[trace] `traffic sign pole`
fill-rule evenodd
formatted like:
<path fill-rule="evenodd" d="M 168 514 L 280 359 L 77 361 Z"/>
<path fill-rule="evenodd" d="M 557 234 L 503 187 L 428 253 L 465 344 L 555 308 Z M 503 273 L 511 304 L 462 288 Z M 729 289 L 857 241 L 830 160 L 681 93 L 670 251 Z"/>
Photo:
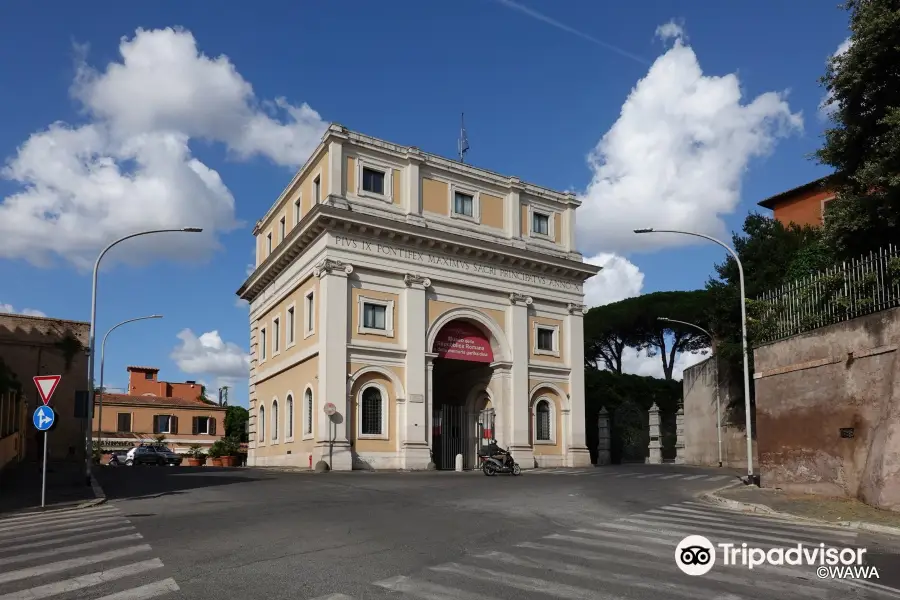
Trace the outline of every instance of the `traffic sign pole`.
<path fill-rule="evenodd" d="M 44 433 L 42 469 L 41 504 L 41 508 L 45 508 L 48 441 L 48 430 L 53 426 L 56 416 L 54 411 L 49 405 L 51 398 L 61 379 L 61 375 L 46 375 L 32 377 L 43 404 L 36 409 L 33 418 L 33 422 L 36 428 Z"/>

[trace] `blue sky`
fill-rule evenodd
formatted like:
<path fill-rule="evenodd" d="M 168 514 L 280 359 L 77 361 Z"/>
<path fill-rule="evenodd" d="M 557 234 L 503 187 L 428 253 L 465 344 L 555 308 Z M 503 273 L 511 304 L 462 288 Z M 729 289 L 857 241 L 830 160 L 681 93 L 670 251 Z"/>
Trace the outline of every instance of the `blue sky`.
<path fill-rule="evenodd" d="M 0 110 L 5 116 L 0 148 L 6 167 L 0 186 L 0 304 L 8 310 L 35 310 L 58 318 L 89 319 L 91 258 L 106 240 L 146 225 L 204 226 L 210 234 L 165 236 L 113 250 L 99 282 L 98 337 L 121 320 L 160 312 L 165 319 L 124 326 L 109 338 L 107 385 L 124 387 L 126 364 L 159 365 L 162 378 L 232 385 L 231 399 L 246 403 L 246 379 L 241 377 L 249 337 L 247 310 L 234 300 L 252 257 L 251 224 L 264 214 L 315 142 L 322 122 L 335 121 L 361 132 L 447 156 L 455 155 L 460 111 L 465 111 L 470 147 L 468 162 L 550 187 L 576 190 L 592 208 L 578 218 L 584 254 L 606 264 L 607 279 L 598 279 L 590 297 L 613 301 L 620 294 L 701 287 L 723 254 L 717 247 L 664 238 L 639 242 L 624 234 L 633 226 L 691 226 L 728 236 L 758 200 L 826 173 L 806 157 L 817 148 L 825 122 L 816 111 L 824 93 L 817 82 L 826 60 L 848 36 L 846 14 L 828 3 L 793 2 L 717 3 L 650 1 L 635 3 L 468 0 L 450 2 L 311 0 L 298 2 L 217 3 L 213 12 L 206 3 L 7 3 L 0 24 Z M 290 111 L 266 103 L 284 97 Z M 592 168 L 587 158 L 604 138 Z M 239 125 L 261 125 L 254 137 Z"/>

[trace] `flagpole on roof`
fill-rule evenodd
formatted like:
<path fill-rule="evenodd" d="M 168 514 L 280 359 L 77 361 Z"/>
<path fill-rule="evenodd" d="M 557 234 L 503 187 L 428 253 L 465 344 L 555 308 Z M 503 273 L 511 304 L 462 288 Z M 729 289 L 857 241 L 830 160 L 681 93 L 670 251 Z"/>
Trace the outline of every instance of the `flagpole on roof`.
<path fill-rule="evenodd" d="M 469 146 L 464 121 L 464 113 L 461 113 L 461 124 L 460 137 L 458 141 L 458 154 L 460 162 L 465 162 L 465 153 L 469 150 Z"/>

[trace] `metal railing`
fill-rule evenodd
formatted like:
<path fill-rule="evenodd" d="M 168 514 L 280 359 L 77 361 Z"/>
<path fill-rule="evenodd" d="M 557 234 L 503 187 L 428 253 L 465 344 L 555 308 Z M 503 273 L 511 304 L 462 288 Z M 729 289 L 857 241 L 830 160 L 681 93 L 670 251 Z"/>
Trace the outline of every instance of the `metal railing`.
<path fill-rule="evenodd" d="M 889 245 L 866 256 L 844 262 L 811 275 L 788 283 L 749 302 L 752 327 L 756 344 L 768 343 L 818 328 L 900 306 L 900 246 Z"/>

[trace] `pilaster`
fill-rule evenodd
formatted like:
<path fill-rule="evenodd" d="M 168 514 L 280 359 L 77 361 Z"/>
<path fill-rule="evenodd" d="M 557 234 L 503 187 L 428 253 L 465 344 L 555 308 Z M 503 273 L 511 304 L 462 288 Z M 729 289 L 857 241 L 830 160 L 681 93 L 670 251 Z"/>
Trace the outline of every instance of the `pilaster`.
<path fill-rule="evenodd" d="M 315 407 L 317 428 L 314 462 L 325 461 L 332 470 L 352 470 L 352 460 L 348 435 L 348 425 L 351 420 L 351 406 L 347 394 L 347 353 L 348 309 L 348 277 L 353 271 L 353 265 L 326 257 L 314 267 L 314 276 L 319 277 L 318 322 L 319 329 L 318 390 Z M 324 414 L 324 405 L 329 402 L 335 405 L 337 412 L 332 418 Z"/>
<path fill-rule="evenodd" d="M 343 147 L 341 140 L 337 139 L 333 139 L 329 142 L 328 159 L 328 179 L 329 185 L 325 195 L 346 196 L 343 168 L 344 164 Z"/>
<path fill-rule="evenodd" d="M 575 199 L 574 194 L 567 193 L 567 197 L 570 197 L 573 202 L 567 203 L 565 213 L 564 230 L 563 235 L 565 248 L 567 252 L 571 252 L 576 251 L 576 236 L 577 214 L 576 207 L 574 201 Z"/>
<path fill-rule="evenodd" d="M 508 398 L 508 432 L 507 443 L 514 458 L 523 469 L 534 468 L 534 456 L 529 437 L 530 412 L 529 403 L 529 363 L 528 308 L 533 302 L 531 297 L 515 293 L 509 295 L 511 305 L 508 311 L 508 331 L 512 353 L 512 365 L 510 371 L 510 386 Z"/>
<path fill-rule="evenodd" d="M 430 461 L 430 455 L 427 432 L 431 425 L 431 419 L 426 398 L 430 389 L 426 380 L 430 373 L 430 369 L 426 367 L 426 332 L 427 326 L 426 291 L 432 284 L 428 278 L 408 273 L 403 277 L 406 288 L 404 292 L 404 309 L 403 313 L 406 354 L 406 405 L 400 429 L 400 446 L 404 468 L 411 469 L 425 469 Z"/>
<path fill-rule="evenodd" d="M 418 152 L 411 149 L 408 156 L 409 160 L 405 170 L 405 183 L 403 186 L 403 196 L 402 203 L 407 215 L 422 215 L 421 196 L 421 185 L 420 166 L 422 159 Z"/>
<path fill-rule="evenodd" d="M 505 232 L 507 236 L 514 239 L 521 237 L 521 213 L 520 204 L 521 200 L 520 193 L 523 188 L 517 177 L 511 180 L 511 189 L 506 198 L 506 212 Z"/>
<path fill-rule="evenodd" d="M 566 356 L 570 370 L 569 383 L 569 401 L 571 409 L 570 418 L 570 433 L 567 441 L 567 458 L 568 466 L 578 467 L 591 465 L 589 450 L 586 445 L 585 383 L 584 372 L 584 342 L 583 319 L 586 309 L 585 305 L 575 304 L 568 304 L 568 313 L 565 322 Z"/>

